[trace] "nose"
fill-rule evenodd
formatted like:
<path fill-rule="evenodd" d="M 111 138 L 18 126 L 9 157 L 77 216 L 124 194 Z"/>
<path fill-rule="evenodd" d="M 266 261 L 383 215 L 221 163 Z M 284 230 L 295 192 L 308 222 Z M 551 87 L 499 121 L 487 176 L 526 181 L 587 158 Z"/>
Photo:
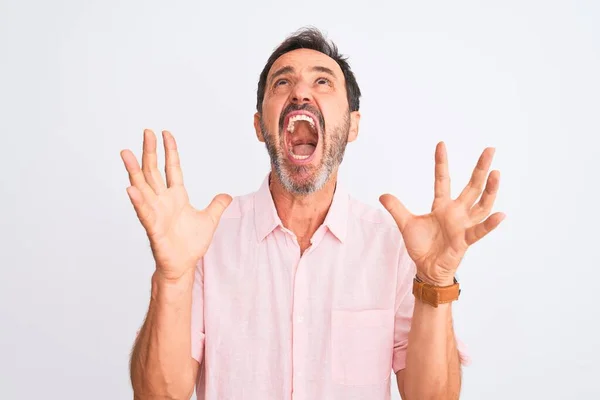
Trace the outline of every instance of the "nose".
<path fill-rule="evenodd" d="M 312 103 L 313 99 L 310 89 L 308 85 L 302 82 L 298 82 L 294 87 L 291 93 L 291 102 L 295 104 L 299 105 L 307 103 Z"/>

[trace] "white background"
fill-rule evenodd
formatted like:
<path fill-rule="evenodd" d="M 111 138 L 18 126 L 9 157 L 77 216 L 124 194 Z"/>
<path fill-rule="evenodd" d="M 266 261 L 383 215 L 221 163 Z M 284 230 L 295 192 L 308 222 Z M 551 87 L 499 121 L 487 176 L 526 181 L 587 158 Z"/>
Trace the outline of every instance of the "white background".
<path fill-rule="evenodd" d="M 360 139 L 349 146 L 341 177 L 356 198 L 376 206 L 381 193 L 394 192 L 415 213 L 427 212 L 432 200 L 434 146 L 439 139 L 447 141 L 454 196 L 461 192 L 483 147 L 496 146 L 497 154 L 493 166 L 503 173 L 496 209 L 508 215 L 497 230 L 470 249 L 459 271 L 463 292 L 455 307 L 457 333 L 468 345 L 474 363 L 464 371 L 463 399 L 600 399 L 598 302 L 599 280 L 599 152 L 597 138 L 600 133 L 600 6 L 598 1 L 520 1 L 284 2 L 46 1 L 1 0 L 0 11 L 0 399 L 131 399 L 128 372 L 128 354 L 147 307 L 153 263 L 145 235 L 126 196 L 127 177 L 118 153 L 125 147 L 140 155 L 143 128 L 170 129 L 179 141 L 186 181 L 193 203 L 201 209 L 220 190 L 237 196 L 257 189 L 269 168 L 267 152 L 255 137 L 252 124 L 258 76 L 271 51 L 290 33 L 307 24 L 323 29 L 349 58 L 363 92 Z"/>

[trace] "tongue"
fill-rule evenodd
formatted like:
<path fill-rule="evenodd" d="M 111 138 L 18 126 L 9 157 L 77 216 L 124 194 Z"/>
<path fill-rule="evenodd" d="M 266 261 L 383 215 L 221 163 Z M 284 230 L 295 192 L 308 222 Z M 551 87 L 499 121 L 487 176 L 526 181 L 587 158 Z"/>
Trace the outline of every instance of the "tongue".
<path fill-rule="evenodd" d="M 310 156 L 315 150 L 315 146 L 310 144 L 297 144 L 299 145 L 292 146 L 292 150 L 295 155 L 304 156 Z"/>
<path fill-rule="evenodd" d="M 296 122 L 294 127 L 294 131 L 292 135 L 292 143 L 291 149 L 294 154 L 300 156 L 310 156 L 315 150 L 315 145 L 309 143 L 314 142 L 315 133 L 312 129 L 309 123 L 301 120 Z"/>

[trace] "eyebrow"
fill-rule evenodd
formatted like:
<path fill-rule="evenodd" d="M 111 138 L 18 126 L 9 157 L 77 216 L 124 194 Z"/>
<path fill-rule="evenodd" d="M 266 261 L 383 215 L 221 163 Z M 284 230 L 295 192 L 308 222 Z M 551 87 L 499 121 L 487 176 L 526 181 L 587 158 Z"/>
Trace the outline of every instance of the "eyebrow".
<path fill-rule="evenodd" d="M 316 72 L 320 72 L 328 74 L 335 78 L 336 78 L 334 71 L 327 67 L 319 66 L 314 66 L 311 70 L 311 71 Z"/>
<path fill-rule="evenodd" d="M 274 79 L 278 77 L 290 73 L 292 73 L 296 70 L 291 66 L 284 66 L 276 71 L 270 76 L 268 81 L 270 86 Z M 321 66 L 315 66 L 311 68 L 311 72 L 320 72 L 325 73 L 335 78 L 336 78 L 334 71 L 327 67 Z"/>
<path fill-rule="evenodd" d="M 269 79 L 269 84 L 271 84 L 275 78 L 282 75 L 294 72 L 295 71 L 293 67 L 291 66 L 286 66 L 281 68 L 272 74 Z"/>

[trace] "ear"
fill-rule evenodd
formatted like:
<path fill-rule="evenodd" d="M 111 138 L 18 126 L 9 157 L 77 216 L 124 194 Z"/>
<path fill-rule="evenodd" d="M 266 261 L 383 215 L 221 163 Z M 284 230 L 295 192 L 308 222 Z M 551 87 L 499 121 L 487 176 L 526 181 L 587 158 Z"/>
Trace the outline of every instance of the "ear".
<path fill-rule="evenodd" d="M 254 126 L 256 134 L 257 137 L 259 141 L 264 143 L 265 140 L 264 139 L 263 133 L 260 124 L 260 115 L 257 111 L 254 115 Z"/>
<path fill-rule="evenodd" d="M 358 111 L 354 111 L 350 113 L 350 128 L 348 138 L 348 142 L 352 142 L 357 139 L 358 134 L 360 118 L 360 112 Z"/>

